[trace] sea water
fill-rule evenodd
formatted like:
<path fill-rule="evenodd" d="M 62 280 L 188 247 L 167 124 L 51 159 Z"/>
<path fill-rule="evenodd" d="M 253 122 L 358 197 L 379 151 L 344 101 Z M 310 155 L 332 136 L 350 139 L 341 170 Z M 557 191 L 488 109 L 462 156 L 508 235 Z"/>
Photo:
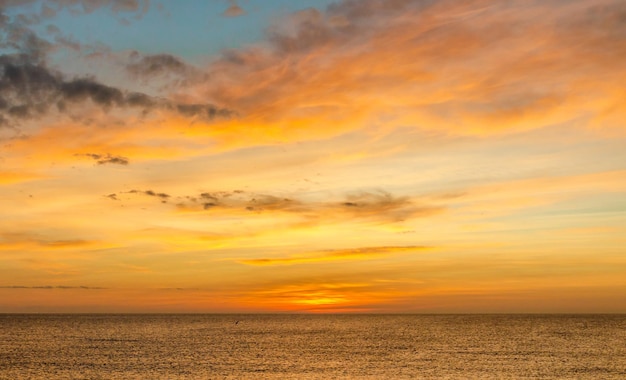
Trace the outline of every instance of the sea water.
<path fill-rule="evenodd" d="M 495 379 L 626 379 L 626 315 L 103 315 L 30 315 L 0 314 L 0 379 L 351 379 Z"/>

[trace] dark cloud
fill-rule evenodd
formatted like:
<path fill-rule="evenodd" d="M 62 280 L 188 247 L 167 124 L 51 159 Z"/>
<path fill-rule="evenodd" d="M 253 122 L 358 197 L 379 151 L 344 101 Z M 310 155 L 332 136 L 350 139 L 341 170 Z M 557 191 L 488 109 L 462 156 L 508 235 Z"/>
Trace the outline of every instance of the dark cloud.
<path fill-rule="evenodd" d="M 114 156 L 108 153 L 104 154 L 84 153 L 86 154 L 77 154 L 77 156 L 82 156 L 89 157 L 95 160 L 98 165 L 110 164 L 127 165 L 129 164 L 129 159 L 125 157 L 121 156 Z"/>
<path fill-rule="evenodd" d="M 59 89 L 64 99 L 71 101 L 82 101 L 89 99 L 102 106 L 109 107 L 115 105 L 119 106 L 123 104 L 125 100 L 122 91 L 96 82 L 90 79 L 85 78 L 81 78 L 70 81 L 60 83 Z"/>
<path fill-rule="evenodd" d="M 158 193 L 151 190 L 131 190 L 126 193 L 133 194 L 141 194 L 149 196 L 158 198 L 165 202 L 171 197 L 169 194 L 163 193 Z"/>
<path fill-rule="evenodd" d="M 184 74 L 193 69 L 180 59 L 170 54 L 162 54 L 141 56 L 135 51 L 131 56 L 132 62 L 126 66 L 127 70 L 133 74 L 142 77 L 151 77 L 171 73 Z"/>
<path fill-rule="evenodd" d="M 102 84 L 91 78 L 81 78 L 67 79 L 60 73 L 47 68 L 44 64 L 33 64 L 28 57 L 2 55 L 0 59 L 0 117 L 8 124 L 19 125 L 22 120 L 40 117 L 51 111 L 71 114 L 77 116 L 73 110 L 88 101 L 106 111 L 122 108 L 133 108 L 145 114 L 155 110 L 166 110 L 194 120 L 210 121 L 217 117 L 228 117 L 233 115 L 232 111 L 216 107 L 210 104 L 189 104 L 174 102 L 167 99 L 153 97 L 142 93 L 124 91 L 117 88 Z"/>
<path fill-rule="evenodd" d="M 98 164 L 105 164 L 112 163 L 110 164 L 128 165 L 129 162 L 127 158 L 119 156 L 111 156 L 107 157 L 103 158 L 105 159 L 98 160 Z"/>
<path fill-rule="evenodd" d="M 396 221 L 400 221 L 418 216 L 425 216 L 437 213 L 443 211 L 443 207 L 431 205 L 417 205 L 408 197 L 397 197 L 385 191 L 379 191 L 375 192 L 362 192 L 351 194 L 346 197 L 346 201 L 339 203 L 328 205 L 331 209 L 362 217 L 376 217 L 380 215 L 384 215 Z"/>
<path fill-rule="evenodd" d="M 185 196 L 178 204 L 179 207 L 187 209 L 202 209 L 207 210 L 215 208 L 232 209 L 237 209 L 260 212 L 267 211 L 277 211 L 282 210 L 286 211 L 301 212 L 305 211 L 307 207 L 303 202 L 292 198 L 275 196 L 264 194 L 255 194 L 249 193 L 239 190 L 233 191 L 207 192 L 201 193 L 197 196 Z"/>
<path fill-rule="evenodd" d="M 131 108 L 143 115 L 155 110 L 162 110 L 176 113 L 191 120 L 210 121 L 217 117 L 227 117 L 233 115 L 231 111 L 205 103 L 183 103 L 136 92 L 131 92 L 104 84 L 91 77 L 79 77 L 69 78 L 60 72 L 49 67 L 45 59 L 49 53 L 60 46 L 80 52 L 85 46 L 69 37 L 62 36 L 58 27 L 49 24 L 46 29 L 53 40 L 49 41 L 39 37 L 32 26 L 41 20 L 31 14 L 27 16 L 19 13 L 9 16 L 3 11 L 8 8 L 17 7 L 33 3 L 32 1 L 1 1 L 0 6 L 0 58 L 0 126 L 17 128 L 25 121 L 42 117 L 51 112 L 66 113 L 75 120 L 85 120 L 80 114 L 85 102 L 89 102 L 107 112 L 114 110 Z M 108 8 L 115 13 L 135 13 L 141 15 L 148 9 L 149 1 L 127 0 L 112 1 L 108 0 L 83 1 L 79 0 L 53 0 L 42 6 L 42 14 L 49 18 L 59 10 L 66 8 L 75 13 L 89 13 L 100 8 Z M 139 57 L 128 69 L 136 74 L 150 77 L 168 72 L 181 76 L 180 82 L 184 83 L 191 77 L 197 78 L 200 72 L 173 56 L 162 54 Z M 88 50 L 101 51 L 103 47 L 94 47 Z"/>
<path fill-rule="evenodd" d="M 125 68 L 132 78 L 137 80 L 142 83 L 163 92 L 171 92 L 177 89 L 186 89 L 199 83 L 204 83 L 209 79 L 209 75 L 204 71 L 186 62 L 180 58 L 170 54 L 143 55 L 135 51 L 128 56 L 129 62 Z"/>
<path fill-rule="evenodd" d="M 254 211 L 273 211 L 277 210 L 294 211 L 305 211 L 306 207 L 302 202 L 290 198 L 271 196 L 273 195 L 258 195 L 251 199 L 246 207 L 247 210 Z"/>
<path fill-rule="evenodd" d="M 151 190 L 146 190 L 148 191 L 144 191 L 143 193 L 150 196 L 158 197 L 164 199 L 166 199 L 170 197 L 171 196 L 165 193 L 157 193 Z"/>
<path fill-rule="evenodd" d="M 384 191 L 360 192 L 347 195 L 343 201 L 337 202 L 325 202 L 307 201 L 290 197 L 250 193 L 239 190 L 233 191 L 205 192 L 192 196 L 188 195 L 175 197 L 162 193 L 157 193 L 151 190 L 132 190 L 126 193 L 142 194 L 159 198 L 163 201 L 172 199 L 179 209 L 192 211 L 231 210 L 247 211 L 256 213 L 277 212 L 286 212 L 298 214 L 311 220 L 328 221 L 347 219 L 376 220 L 387 222 L 401 222 L 412 218 L 425 217 L 444 212 L 446 207 L 438 203 L 426 203 L 427 197 L 420 202 L 409 197 L 398 197 Z M 430 201 L 438 201 L 431 197 Z"/>
<path fill-rule="evenodd" d="M 16 22 L 10 22 L 5 20 L 5 22 L 0 21 L 0 48 L 4 52 L 8 53 L 17 60 L 24 62 L 39 63 L 43 62 L 48 52 L 53 48 L 50 42 L 40 38 L 28 27 Z M 0 9 L 0 16 L 2 14 Z"/>
<path fill-rule="evenodd" d="M 202 119 L 211 120 L 217 116 L 228 116 L 232 113 L 226 110 L 220 110 L 212 105 L 200 104 L 170 104 L 164 108 L 172 109 L 184 116 L 191 117 L 198 117 Z"/>

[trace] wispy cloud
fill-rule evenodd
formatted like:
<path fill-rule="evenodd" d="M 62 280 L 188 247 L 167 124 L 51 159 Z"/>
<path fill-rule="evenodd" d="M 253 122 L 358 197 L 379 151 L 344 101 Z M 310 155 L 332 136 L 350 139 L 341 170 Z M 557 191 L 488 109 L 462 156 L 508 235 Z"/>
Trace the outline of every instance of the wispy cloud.
<path fill-rule="evenodd" d="M 142 84 L 151 86 L 160 92 L 184 92 L 187 87 L 193 86 L 200 82 L 205 82 L 210 80 L 208 73 L 176 56 L 169 54 L 160 54 L 146 55 L 133 51 L 128 58 L 128 62 L 125 66 L 126 71 L 130 74 L 131 78 L 138 81 Z"/>
<path fill-rule="evenodd" d="M 29 286 L 14 285 L 0 285 L 0 289 L 46 289 L 50 290 L 55 289 L 71 289 L 92 290 L 96 290 L 109 289 L 104 287 L 82 286 L 77 286 L 55 285 Z"/>
<path fill-rule="evenodd" d="M 141 56 L 136 52 L 131 57 L 135 61 L 127 65 L 128 71 L 140 77 L 144 77 L 149 78 L 170 73 L 180 74 L 189 71 L 189 66 L 180 59 L 172 55 L 168 54 L 147 55 Z"/>
<path fill-rule="evenodd" d="M 402 221 L 414 217 L 423 217 L 439 213 L 443 211 L 444 207 L 437 205 L 422 205 L 416 204 L 408 197 L 396 197 L 389 193 L 384 191 L 376 192 L 361 192 L 348 195 L 346 201 L 332 206 L 332 211 L 336 211 L 340 210 L 348 214 L 352 214 L 359 217 L 375 217 L 379 215 L 387 215 L 391 220 Z"/>
<path fill-rule="evenodd" d="M 56 16 L 58 12 L 66 10 L 73 16 L 85 15 L 103 8 L 108 8 L 120 22 L 129 23 L 127 16 L 137 19 L 141 18 L 150 8 L 149 0 L 126 0 L 122 1 L 108 0 L 99 0 L 95 1 L 85 0 L 66 1 L 62 0 L 50 0 L 41 5 L 39 14 L 33 9 L 37 9 L 35 0 L 11 0 L 0 3 L 0 33 L 4 38 L 0 42 L 0 47 L 7 56 L 17 57 L 23 61 L 27 60 L 33 63 L 43 64 L 47 59 L 47 55 L 59 46 L 63 46 L 72 50 L 80 50 L 82 45 L 71 37 L 61 36 L 59 28 L 50 23 L 50 19 Z M 41 37 L 33 27 L 47 22 L 46 31 L 54 38 L 51 40 Z M 32 6 L 31 10 L 23 13 L 19 9 L 24 6 Z M 16 10 L 18 12 L 6 12 Z"/>
<path fill-rule="evenodd" d="M 41 175 L 20 171 L 0 171 L 0 184 L 9 184 L 25 182 L 35 180 L 43 177 Z"/>
<path fill-rule="evenodd" d="M 323 251 L 309 252 L 291 255 L 284 257 L 267 258 L 245 259 L 238 260 L 238 262 L 249 265 L 260 266 L 289 265 L 322 262 L 348 260 L 363 260 L 374 259 L 381 256 L 388 256 L 396 254 L 415 252 L 426 250 L 433 247 L 421 246 L 383 246 L 379 247 L 365 247 L 346 249 L 327 250 Z"/>
<path fill-rule="evenodd" d="M 229 17 L 237 17 L 245 14 L 246 13 L 238 4 L 236 0 L 228 0 L 229 4 L 229 6 L 223 13 L 224 16 Z"/>
<path fill-rule="evenodd" d="M 29 14 L 30 17 L 23 17 L 23 21 L 27 21 L 31 23 L 38 23 L 56 15 L 57 12 L 64 9 L 68 9 L 73 15 L 86 14 L 91 13 L 100 8 L 108 8 L 115 14 L 120 15 L 129 13 L 133 14 L 137 17 L 142 15 L 150 9 L 150 0 L 124 0 L 120 1 L 116 0 L 73 0 L 69 1 L 63 0 L 48 0 L 41 6 L 39 14 Z M 0 10 L 4 10 L 12 8 L 36 3 L 36 0 L 10 0 L 1 2 Z"/>
<path fill-rule="evenodd" d="M 26 249 L 34 247 L 41 249 L 72 249 L 91 246 L 98 243 L 94 241 L 81 239 L 55 239 L 46 237 L 39 234 L 29 233 L 0 233 L 0 250 L 5 250 Z"/>
<path fill-rule="evenodd" d="M 264 45 L 228 51 L 208 69 L 220 75 L 199 86 L 208 97 L 241 111 L 247 123 L 260 124 L 279 129 L 285 137 L 296 136 L 303 129 L 315 136 L 330 135 L 362 126 L 365 122 L 389 116 L 386 126 L 408 125 L 458 134 L 498 133 L 539 128 L 579 118 L 610 118 L 614 123 L 603 123 L 607 127 L 621 128 L 616 122 L 622 114 L 624 69 L 618 65 L 626 55 L 621 43 L 625 29 L 619 15 L 624 14 L 624 3 L 617 1 L 530 2 L 526 1 L 497 2 L 491 1 L 386 2 L 367 0 L 332 4 L 325 13 L 312 9 L 300 12 L 271 29 Z M 588 80 L 591 72 L 604 74 L 602 83 Z M 585 93 L 597 100 L 590 103 Z M 586 65 L 572 65 L 583 60 Z"/>

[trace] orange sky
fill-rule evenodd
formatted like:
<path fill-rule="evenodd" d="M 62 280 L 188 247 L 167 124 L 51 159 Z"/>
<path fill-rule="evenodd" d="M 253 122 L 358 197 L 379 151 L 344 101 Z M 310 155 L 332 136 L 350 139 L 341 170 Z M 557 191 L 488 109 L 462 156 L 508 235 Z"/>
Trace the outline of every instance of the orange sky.
<path fill-rule="evenodd" d="M 73 2 L 12 1 L 0 8 L 0 188 L 0 312 L 388 312 L 392 313 L 487 312 L 626 312 L 626 65 L 626 3 L 620 0 L 412 1 L 305 1 L 294 10 L 279 2 L 225 2 L 212 11 L 216 21 L 197 24 L 200 44 L 188 52 L 176 49 L 186 40 L 183 12 L 170 2 Z M 82 31 L 83 24 L 117 31 L 107 40 Z M 234 24 L 258 29 L 244 37 L 230 31 Z M 166 30 L 156 28 L 161 21 L 180 26 Z M 157 52 L 147 42 L 161 41 Z M 190 11 L 204 2 L 190 2 Z"/>

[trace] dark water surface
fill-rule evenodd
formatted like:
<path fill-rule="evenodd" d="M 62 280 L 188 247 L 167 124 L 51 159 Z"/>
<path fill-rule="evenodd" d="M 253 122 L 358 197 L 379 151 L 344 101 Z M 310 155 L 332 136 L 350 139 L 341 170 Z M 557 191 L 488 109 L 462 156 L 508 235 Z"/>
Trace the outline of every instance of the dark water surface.
<path fill-rule="evenodd" d="M 453 378 L 458 379 L 485 378 L 626 379 L 626 315 L 101 315 L 0 315 L 0 379 L 259 379 L 268 378 L 319 379 L 355 378 L 361 379 Z"/>

